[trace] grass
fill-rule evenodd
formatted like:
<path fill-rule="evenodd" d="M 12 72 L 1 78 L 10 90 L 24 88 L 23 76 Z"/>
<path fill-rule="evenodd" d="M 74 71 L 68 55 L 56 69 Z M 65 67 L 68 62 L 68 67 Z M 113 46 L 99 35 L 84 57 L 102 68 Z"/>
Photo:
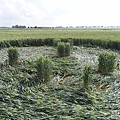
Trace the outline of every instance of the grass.
<path fill-rule="evenodd" d="M 73 38 L 86 39 L 90 39 L 105 40 L 120 41 L 120 30 L 89 30 L 73 29 L 0 29 L 0 41 L 11 40 L 19 40 L 23 39 L 21 40 L 28 39 L 34 39 L 43 38 L 41 39 L 49 38 L 53 38 L 57 39 L 64 38 Z"/>
<path fill-rule="evenodd" d="M 26 45 L 31 45 L 35 46 L 39 44 L 39 45 L 53 45 L 51 39 L 49 42 L 48 38 L 53 38 L 57 40 L 61 39 L 65 41 L 69 38 L 73 39 L 74 44 L 79 45 L 83 42 L 84 43 L 89 43 L 88 39 L 91 40 L 91 43 L 96 42 L 94 40 L 101 41 L 101 46 L 103 41 L 117 41 L 114 45 L 110 42 L 107 48 L 115 48 L 120 42 L 120 30 L 90 30 L 68 29 L 33 29 L 0 29 L 0 41 L 13 41 L 10 44 L 14 46 L 19 45 L 18 51 L 20 55 L 19 60 L 19 64 L 16 66 L 9 66 L 8 62 L 7 53 L 8 48 L 4 48 L 0 50 L 0 113 L 0 119 L 13 119 L 17 120 L 26 119 L 55 120 L 74 120 L 78 119 L 83 120 L 94 120 L 98 119 L 113 120 L 119 120 L 120 118 L 119 112 L 120 108 L 120 99 L 119 95 L 120 89 L 120 71 L 116 67 L 114 73 L 104 74 L 97 73 L 98 65 L 98 57 L 100 52 L 111 51 L 110 49 L 100 49 L 99 47 L 93 48 L 80 46 L 82 47 L 74 46 L 72 48 L 70 57 L 65 57 L 61 58 L 57 56 L 57 51 L 56 47 L 40 46 L 42 47 L 20 47 Z M 52 60 L 54 65 L 53 70 L 53 80 L 46 84 L 41 84 L 37 76 L 37 72 L 35 68 L 37 58 L 39 55 L 48 56 Z M 86 63 L 92 64 L 93 68 L 92 75 L 93 85 L 89 87 L 92 89 L 88 91 L 83 90 L 83 85 L 82 72 Z M 119 65 L 120 56 L 120 52 L 116 50 L 117 58 L 117 62 Z M 64 77 L 63 84 L 59 84 L 58 80 L 59 80 Z M 9 48 L 9 43 L 1 43 L 2 48 L 6 44 Z M 84 39 L 81 41 L 77 40 L 75 39 Z M 47 40 L 43 42 L 44 38 Z M 116 47 L 120 49 L 119 45 Z M 23 40 L 23 44 L 21 41 L 18 40 Z M 35 40 L 40 39 L 41 41 Z M 103 44 L 106 45 L 106 43 Z"/>
<path fill-rule="evenodd" d="M 21 47 L 26 46 L 42 46 L 46 45 L 49 46 L 53 46 L 57 45 L 58 42 L 70 42 L 71 45 L 75 45 L 77 46 L 81 45 L 88 46 L 99 46 L 105 48 L 109 48 L 113 49 L 120 50 L 120 31 L 118 30 L 89 30 L 71 29 L 33 29 L 0 29 L 0 49 L 3 48 L 13 46 Z"/>
<path fill-rule="evenodd" d="M 9 66 L 7 62 L 7 48 L 0 50 L 0 83 L 0 119 L 13 119 L 17 120 L 26 119 L 55 120 L 74 120 L 78 119 L 83 120 L 95 120 L 100 119 L 119 120 L 120 118 L 118 113 L 120 109 L 120 99 L 119 95 L 120 87 L 120 71 L 116 68 L 114 72 L 111 74 L 106 75 L 97 73 L 97 69 L 99 53 L 103 51 L 112 51 L 110 50 L 95 48 L 79 47 L 73 46 L 70 56 L 61 58 L 57 57 L 56 47 L 51 47 L 43 46 L 41 47 L 27 47 L 17 48 L 20 54 L 19 61 L 21 62 L 16 66 Z M 40 84 L 40 83 L 37 77 L 37 72 L 35 68 L 37 57 L 39 55 L 45 55 L 49 56 L 52 61 L 54 65 L 53 70 L 53 75 L 54 79 L 49 82 L 50 83 L 44 84 Z M 83 88 L 82 71 L 84 68 L 85 63 L 90 63 L 93 67 L 93 81 L 92 90 L 86 91 Z M 65 80 L 63 85 L 58 84 L 58 79 L 64 77 L 62 76 L 67 75 L 64 80 Z M 118 62 L 120 59 L 120 55 L 118 50 L 116 53 L 118 55 L 117 60 Z M 106 86 L 110 86 L 107 89 Z"/>

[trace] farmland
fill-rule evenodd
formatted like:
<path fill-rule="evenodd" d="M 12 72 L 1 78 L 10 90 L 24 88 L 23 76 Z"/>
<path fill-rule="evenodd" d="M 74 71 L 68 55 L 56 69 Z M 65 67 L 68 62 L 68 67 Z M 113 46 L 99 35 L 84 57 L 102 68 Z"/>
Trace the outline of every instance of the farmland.
<path fill-rule="evenodd" d="M 0 48 L 8 47 L 13 46 L 23 47 L 24 46 L 41 46 L 45 45 L 52 46 L 56 45 L 57 42 L 61 41 L 66 42 L 70 42 L 74 45 L 80 46 L 78 45 L 100 46 L 104 48 L 108 48 L 120 50 L 120 31 L 118 30 L 89 30 L 71 29 L 1 29 L 0 32 Z"/>
<path fill-rule="evenodd" d="M 29 45 L 34 43 L 24 43 L 30 46 L 26 47 L 23 43 L 21 46 L 16 47 L 19 53 L 19 61 L 18 65 L 10 66 L 8 62 L 8 49 L 5 45 L 0 51 L 0 120 L 8 119 L 19 120 L 23 119 L 36 120 L 95 120 L 120 120 L 120 51 L 115 49 L 103 48 L 100 46 L 96 46 L 94 47 L 90 45 L 86 47 L 79 43 L 76 47 L 74 42 L 71 46 L 71 52 L 70 56 L 66 57 L 58 57 L 57 52 L 57 47 L 53 45 L 49 45 L 50 43 L 46 45 L 43 44 L 38 46 L 33 45 L 31 46 Z M 69 38 L 84 39 L 107 40 L 120 42 L 120 30 L 67 30 L 61 29 L 53 30 L 25 29 L 21 30 L 11 29 L 0 29 L 0 41 L 13 41 L 31 39 L 36 43 L 35 39 L 43 39 L 54 38 L 55 40 Z M 45 83 L 41 83 L 37 76 L 37 72 L 35 68 L 36 62 L 38 56 L 45 56 L 49 57 L 53 64 L 53 70 L 52 77 L 51 81 Z M 116 66 L 114 72 L 104 74 L 97 72 L 98 66 L 98 61 L 99 53 L 106 52 L 113 52 L 117 55 L 116 62 Z M 91 64 L 93 68 L 92 71 L 92 82 L 90 86 L 90 90 L 85 90 L 83 87 L 83 70 L 86 63 Z M 64 80 L 64 84 L 59 84 L 58 80 L 65 75 L 63 74 L 67 74 Z M 13 45 L 17 46 L 17 43 Z M 10 43 L 11 45 L 14 43 Z"/>
<path fill-rule="evenodd" d="M 86 30 L 82 29 L 84 30 L 78 29 L 21 29 L 23 30 L 19 29 L 0 29 L 0 41 L 7 40 L 19 40 L 24 39 L 22 40 L 27 39 L 34 39 L 43 38 L 41 39 L 49 38 L 53 38 L 57 39 L 64 38 L 73 38 L 88 39 L 105 40 L 120 41 L 120 30 L 93 30 L 95 29 L 91 30 L 92 29 L 87 30 L 86 28 Z"/>

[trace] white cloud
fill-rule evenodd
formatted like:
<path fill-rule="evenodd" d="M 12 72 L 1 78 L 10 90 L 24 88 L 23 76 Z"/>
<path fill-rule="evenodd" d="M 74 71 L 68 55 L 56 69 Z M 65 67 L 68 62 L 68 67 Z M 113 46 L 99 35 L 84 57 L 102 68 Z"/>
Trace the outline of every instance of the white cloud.
<path fill-rule="evenodd" d="M 60 25 L 65 26 L 74 25 L 72 26 L 83 25 L 120 25 L 120 18 L 119 13 L 120 9 L 119 4 L 119 0 L 1 0 L 0 3 L 0 26 L 11 26 L 16 24 L 20 24 L 30 26 L 36 26 L 34 25 L 41 26 L 58 26 Z"/>
<path fill-rule="evenodd" d="M 31 3 L 32 2 L 27 2 L 24 0 L 19 0 L 21 1 L 15 0 L 10 0 L 12 1 L 8 0 L 10 1 L 6 0 L 2 0 L 2 4 L 0 6 L 0 26 L 7 26 L 5 25 L 11 26 L 16 24 L 31 25 L 43 24 L 42 22 L 44 17 L 45 17 L 44 13 L 38 8 L 37 9 L 36 5 Z"/>

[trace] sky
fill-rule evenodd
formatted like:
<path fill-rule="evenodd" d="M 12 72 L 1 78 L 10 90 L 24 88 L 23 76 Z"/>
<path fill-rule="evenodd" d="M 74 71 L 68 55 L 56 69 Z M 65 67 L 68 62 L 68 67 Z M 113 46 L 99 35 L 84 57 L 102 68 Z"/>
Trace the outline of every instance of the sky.
<path fill-rule="evenodd" d="M 120 26 L 120 0 L 0 0 L 0 26 L 6 26 L 10 27 L 14 25 L 18 25 L 33 26 Z"/>

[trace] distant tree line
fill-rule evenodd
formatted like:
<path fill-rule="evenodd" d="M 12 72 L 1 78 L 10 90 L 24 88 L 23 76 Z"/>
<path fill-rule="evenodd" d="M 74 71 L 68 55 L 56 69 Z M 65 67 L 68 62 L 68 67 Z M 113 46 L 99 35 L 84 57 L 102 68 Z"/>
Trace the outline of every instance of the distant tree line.
<path fill-rule="evenodd" d="M 46 29 L 52 29 L 56 27 L 44 27 L 46 26 L 41 27 L 37 26 L 31 27 L 28 26 L 28 28 L 33 28 Z"/>
<path fill-rule="evenodd" d="M 12 28 L 26 28 L 25 24 L 24 26 L 22 25 L 14 25 L 16 26 L 12 26 Z"/>
<path fill-rule="evenodd" d="M 85 28 L 92 29 L 96 28 L 94 29 L 99 28 L 97 29 L 101 28 L 105 29 L 103 28 L 107 29 L 111 28 L 110 29 L 116 28 L 114 29 L 120 29 L 120 26 L 57 26 L 53 27 L 43 26 L 34 26 L 28 27 L 30 26 L 26 27 L 25 25 L 14 25 L 16 26 L 12 26 L 12 28 L 35 28 L 44 29 L 48 29 L 61 28 L 72 28 L 70 29 L 76 28 L 78 28 L 82 29 L 80 28 L 85 29 L 83 28 L 87 29 Z"/>

